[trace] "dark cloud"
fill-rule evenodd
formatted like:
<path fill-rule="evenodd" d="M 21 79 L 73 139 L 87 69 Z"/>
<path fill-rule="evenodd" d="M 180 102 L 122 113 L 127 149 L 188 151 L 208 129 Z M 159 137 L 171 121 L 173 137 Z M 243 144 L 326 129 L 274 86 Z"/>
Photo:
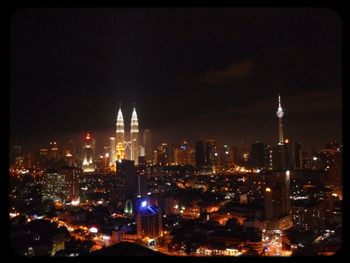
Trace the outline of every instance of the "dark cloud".
<path fill-rule="evenodd" d="M 218 85 L 225 84 L 234 80 L 239 79 L 244 79 L 249 77 L 254 67 L 254 62 L 250 61 L 244 61 L 242 62 L 236 63 L 225 68 L 220 70 L 216 70 L 208 72 L 203 76 L 198 79 L 198 81 L 210 84 Z"/>

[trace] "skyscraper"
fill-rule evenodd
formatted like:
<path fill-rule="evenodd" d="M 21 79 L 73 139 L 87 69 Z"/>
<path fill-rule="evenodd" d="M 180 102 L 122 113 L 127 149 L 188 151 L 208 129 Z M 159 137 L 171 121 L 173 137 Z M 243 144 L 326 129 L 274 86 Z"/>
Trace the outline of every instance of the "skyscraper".
<path fill-rule="evenodd" d="M 162 144 L 158 146 L 157 151 L 157 164 L 162 166 L 166 166 L 170 161 L 170 145 L 167 143 L 162 143 Z"/>
<path fill-rule="evenodd" d="M 95 142 L 89 132 L 88 132 L 85 137 L 83 151 L 83 171 L 86 172 L 93 172 L 95 169 L 94 165 L 95 153 Z"/>
<path fill-rule="evenodd" d="M 125 148 L 124 144 L 125 142 L 125 138 L 124 121 L 121 109 L 121 104 L 119 104 L 119 109 L 117 117 L 116 125 L 116 129 L 115 148 L 116 146 L 115 155 L 115 159 L 118 160 L 124 159 L 125 155 Z"/>
<path fill-rule="evenodd" d="M 287 171 L 273 172 L 266 175 L 265 179 L 266 187 L 264 195 L 265 207 L 265 219 L 269 221 L 270 226 L 275 225 L 276 229 L 283 230 L 289 228 L 292 224 L 290 214 L 291 216 L 290 190 L 290 172 L 288 169 Z"/>
<path fill-rule="evenodd" d="M 145 150 L 145 158 L 147 163 L 152 163 L 152 153 L 153 155 L 152 147 L 152 143 L 151 130 L 149 129 L 145 129 L 143 133 L 143 143 Z"/>
<path fill-rule="evenodd" d="M 254 168 L 258 168 L 260 169 L 265 168 L 267 167 L 266 152 L 266 145 L 265 145 L 261 142 L 256 142 L 252 144 L 251 149 L 251 154 L 250 156 L 251 164 Z"/>
<path fill-rule="evenodd" d="M 204 167 L 205 163 L 205 155 L 204 142 L 202 141 L 196 141 L 195 146 L 195 158 L 196 166 L 197 168 Z"/>
<path fill-rule="evenodd" d="M 162 213 L 160 209 L 160 208 L 153 206 L 149 205 L 147 201 L 142 201 L 139 210 L 137 214 L 137 237 L 140 239 L 147 237 L 151 239 L 154 239 L 162 235 Z"/>
<path fill-rule="evenodd" d="M 210 166 L 215 164 L 215 155 L 216 151 L 215 140 L 206 140 L 205 143 L 205 149 L 206 165 L 208 165 Z"/>
<path fill-rule="evenodd" d="M 55 160 L 59 158 L 58 153 L 58 149 L 57 142 L 53 141 L 55 142 L 50 142 L 50 151 L 49 153 L 50 157 L 49 155 L 50 159 L 51 159 Z"/>
<path fill-rule="evenodd" d="M 301 170 L 302 168 L 302 150 L 301 143 L 295 143 L 294 148 L 294 169 Z"/>
<path fill-rule="evenodd" d="M 138 164 L 139 150 L 139 145 L 138 132 L 139 134 L 138 125 L 138 120 L 136 111 L 135 106 L 134 107 L 131 120 L 131 129 L 130 133 L 131 145 L 131 161 L 132 159 L 135 163 L 136 166 Z"/>
<path fill-rule="evenodd" d="M 115 169 L 116 161 L 116 150 L 115 137 L 110 137 L 110 152 L 109 154 L 110 158 L 110 162 L 109 166 L 110 166 Z"/>

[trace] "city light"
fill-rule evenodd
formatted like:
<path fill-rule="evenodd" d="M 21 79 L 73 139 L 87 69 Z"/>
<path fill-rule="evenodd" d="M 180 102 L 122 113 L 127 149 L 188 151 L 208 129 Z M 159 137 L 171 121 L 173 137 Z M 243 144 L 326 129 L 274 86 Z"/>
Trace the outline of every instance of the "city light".
<path fill-rule="evenodd" d="M 96 227 L 92 227 L 88 230 L 92 233 L 98 233 L 98 229 Z"/>
<path fill-rule="evenodd" d="M 271 190 L 268 186 L 265 190 L 267 192 L 271 192 Z"/>
<path fill-rule="evenodd" d="M 143 208 L 147 207 L 147 201 L 142 201 L 141 204 L 142 209 Z"/>
<path fill-rule="evenodd" d="M 71 201 L 71 205 L 76 206 L 78 206 L 80 203 L 80 199 L 74 199 Z"/>

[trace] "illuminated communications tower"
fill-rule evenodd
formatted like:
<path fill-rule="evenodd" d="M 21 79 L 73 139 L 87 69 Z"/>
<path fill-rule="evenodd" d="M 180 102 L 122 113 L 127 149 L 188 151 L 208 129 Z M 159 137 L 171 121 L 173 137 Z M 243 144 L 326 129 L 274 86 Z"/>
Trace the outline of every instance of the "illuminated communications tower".
<path fill-rule="evenodd" d="M 94 160 L 95 146 L 95 142 L 93 138 L 91 137 L 89 131 L 86 135 L 84 143 L 83 154 L 83 171 L 86 172 L 92 172 L 95 170 L 94 167 Z"/>
<path fill-rule="evenodd" d="M 138 132 L 139 134 L 138 125 L 138 120 L 136 112 L 135 105 L 134 106 L 134 107 L 131 120 L 131 130 L 130 134 L 131 144 L 131 160 L 133 160 L 136 166 L 138 164 L 139 150 L 139 145 Z"/>
<path fill-rule="evenodd" d="M 284 114 L 283 110 L 281 106 L 281 102 L 280 95 L 278 96 L 279 104 L 278 109 L 276 113 L 279 120 L 279 143 L 277 144 L 282 145 L 284 144 L 283 133 L 283 126 L 282 119 Z"/>
<path fill-rule="evenodd" d="M 119 109 L 117 117 L 116 125 L 116 129 L 115 148 L 116 146 L 115 155 L 115 159 L 118 160 L 124 159 L 125 153 L 125 148 L 124 146 L 125 138 L 124 123 L 120 102 L 119 105 Z"/>

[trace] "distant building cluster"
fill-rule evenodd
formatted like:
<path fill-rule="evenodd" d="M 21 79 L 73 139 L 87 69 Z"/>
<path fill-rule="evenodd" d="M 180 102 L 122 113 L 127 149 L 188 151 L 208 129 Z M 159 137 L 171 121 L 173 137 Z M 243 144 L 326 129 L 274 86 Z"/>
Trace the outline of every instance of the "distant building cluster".
<path fill-rule="evenodd" d="M 130 125 L 130 134 L 126 134 L 124 120 L 120 104 L 117 115 L 115 136 L 111 137 L 102 155 L 96 156 L 96 141 L 92 133 L 87 132 L 79 146 L 72 140 L 60 145 L 55 140 L 35 153 L 24 153 L 20 146 L 13 146 L 10 153 L 10 216 L 12 227 L 11 235 L 13 247 L 21 254 L 29 256 L 42 255 L 70 256 L 85 255 L 124 242 L 131 242 L 170 255 L 190 255 L 207 256 L 218 255 L 235 256 L 248 255 L 277 256 L 302 255 L 306 252 L 315 255 L 329 255 L 335 252 L 341 243 L 342 215 L 342 145 L 334 141 L 326 145 L 324 149 L 308 151 L 298 142 L 292 143 L 284 137 L 283 122 L 284 113 L 279 96 L 277 113 L 279 137 L 276 146 L 267 145 L 259 141 L 254 142 L 248 150 L 242 143 L 236 146 L 220 145 L 215 139 L 205 139 L 192 142 L 184 140 L 175 145 L 165 142 L 153 148 L 151 130 L 146 128 L 140 141 L 138 117 L 134 105 Z"/>

